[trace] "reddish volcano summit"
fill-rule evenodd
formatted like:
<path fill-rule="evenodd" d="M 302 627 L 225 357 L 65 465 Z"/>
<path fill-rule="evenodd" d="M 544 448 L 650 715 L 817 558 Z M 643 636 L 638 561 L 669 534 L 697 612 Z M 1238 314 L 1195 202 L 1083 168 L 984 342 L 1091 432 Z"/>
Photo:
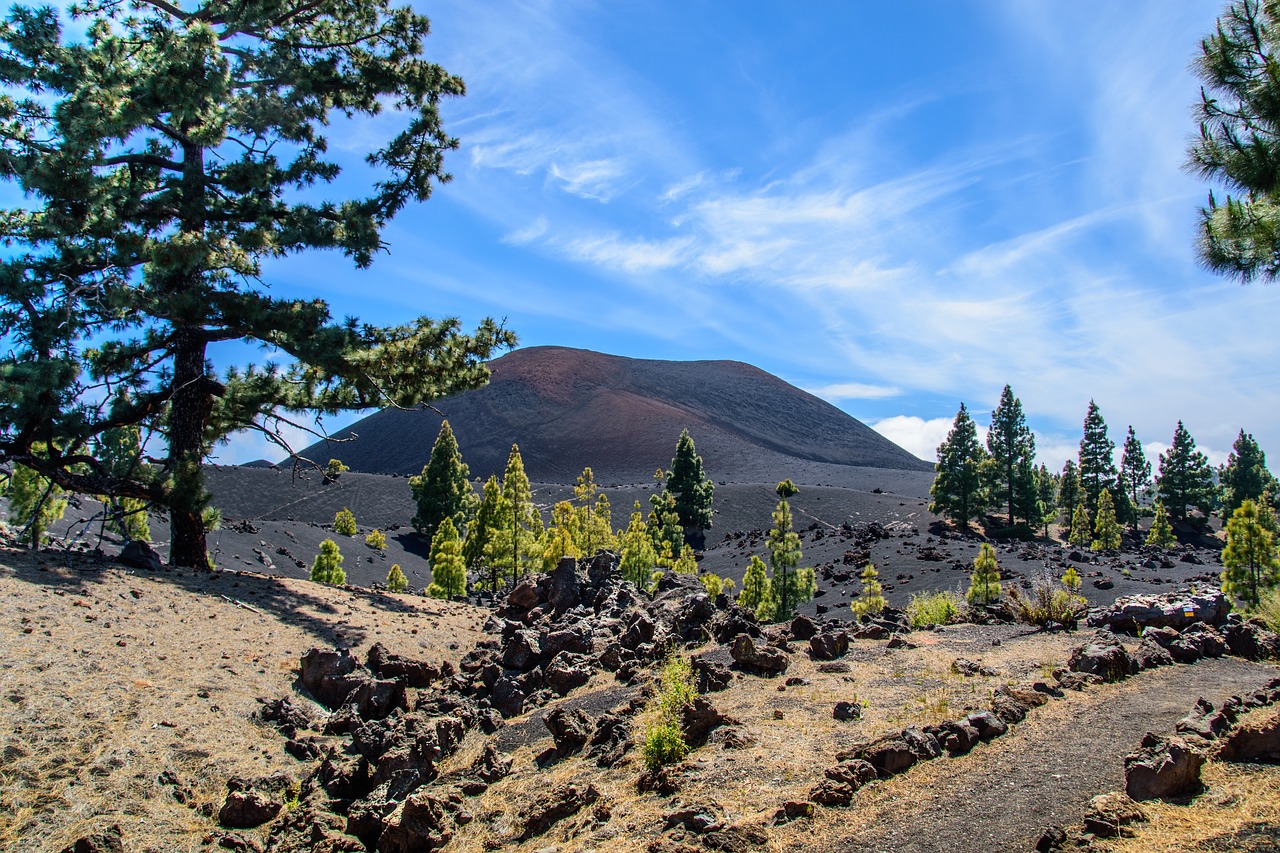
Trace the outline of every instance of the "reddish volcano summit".
<path fill-rule="evenodd" d="M 628 358 L 563 347 L 529 347 L 509 353 L 490 363 L 492 379 L 487 387 L 437 401 L 434 406 L 448 418 L 473 477 L 502 473 L 511 445 L 518 442 L 529 477 L 535 482 L 570 483 L 588 465 L 602 484 L 649 482 L 656 468 L 669 465 L 680 430 L 689 428 L 710 478 L 731 482 L 773 482 L 788 477 L 800 482 L 839 484 L 841 469 L 870 467 L 929 472 L 933 468 L 837 408 L 753 366 L 733 361 L 666 361 Z M 334 456 L 358 472 L 416 475 L 426 462 L 442 419 L 435 412 L 386 409 L 336 434 L 335 438 L 358 437 L 351 442 L 311 445 L 302 454 L 321 463 Z"/>

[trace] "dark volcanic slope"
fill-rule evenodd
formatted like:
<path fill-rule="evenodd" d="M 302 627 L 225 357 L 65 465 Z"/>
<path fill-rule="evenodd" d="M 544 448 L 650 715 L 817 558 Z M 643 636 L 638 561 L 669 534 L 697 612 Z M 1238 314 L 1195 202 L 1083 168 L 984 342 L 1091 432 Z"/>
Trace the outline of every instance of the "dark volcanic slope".
<path fill-rule="evenodd" d="M 731 482 L 767 482 L 789 477 L 803 483 L 842 481 L 837 470 L 852 466 L 931 472 L 931 467 L 839 409 L 753 366 L 731 361 L 680 362 L 632 359 L 561 347 L 534 347 L 513 351 L 491 363 L 492 381 L 487 387 L 439 401 L 434 405 L 448 418 L 473 476 L 501 475 L 512 443 L 518 443 L 530 479 L 542 482 L 570 482 L 588 465 L 601 483 L 647 482 L 657 467 L 669 465 L 680 430 L 690 429 L 710 477 Z M 323 462 L 335 456 L 357 472 L 417 474 L 426 462 L 439 427 L 439 414 L 388 409 L 377 413 L 336 434 L 335 439 L 358 437 L 350 442 L 311 445 L 302 455 Z"/>

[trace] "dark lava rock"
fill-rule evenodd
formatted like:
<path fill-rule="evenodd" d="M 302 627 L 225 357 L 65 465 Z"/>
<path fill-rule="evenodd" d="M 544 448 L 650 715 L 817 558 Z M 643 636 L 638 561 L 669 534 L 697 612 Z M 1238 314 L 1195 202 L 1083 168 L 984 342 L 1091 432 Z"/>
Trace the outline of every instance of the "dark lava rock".
<path fill-rule="evenodd" d="M 1204 754 L 1196 750 L 1180 737 L 1160 738 L 1149 734 L 1144 739 L 1140 750 L 1125 757 L 1126 793 L 1135 800 L 1175 797 L 1198 792 L 1201 788 L 1200 771 L 1205 759 Z"/>
<path fill-rule="evenodd" d="M 1275 713 L 1269 719 L 1243 724 L 1224 738 L 1218 754 L 1221 760 L 1236 762 L 1255 762 L 1280 763 L 1280 713 Z"/>
<path fill-rule="evenodd" d="M 537 796 L 523 819 L 523 827 L 517 840 L 523 841 L 543 834 L 558 822 L 575 814 L 600 799 L 600 794 L 593 784 L 584 786 L 569 783 Z"/>
<path fill-rule="evenodd" d="M 848 652 L 849 644 L 849 638 L 847 633 L 843 631 L 815 634 L 809 639 L 810 653 L 811 658 L 815 660 L 828 661 L 842 657 Z"/>
<path fill-rule="evenodd" d="M 855 721 L 861 718 L 861 704 L 856 701 L 839 701 L 835 703 L 833 710 L 833 718 L 842 721 Z"/>
<path fill-rule="evenodd" d="M 1068 659 L 1068 670 L 1075 672 L 1093 673 L 1108 682 L 1123 680 L 1138 671 L 1137 663 L 1128 654 L 1115 636 L 1105 631 L 1099 631 L 1085 644 L 1073 649 Z"/>
<path fill-rule="evenodd" d="M 443 677 L 441 671 L 427 662 L 413 659 L 390 653 L 380 641 L 370 648 L 367 657 L 367 666 L 376 675 L 382 678 L 403 680 L 406 686 L 418 689 L 429 687 L 433 682 Z"/>
<path fill-rule="evenodd" d="M 730 650 L 730 655 L 739 667 L 750 672 L 767 675 L 777 675 L 786 671 L 790 662 L 788 656 L 778 649 L 766 646 L 759 647 L 748 634 L 739 634 L 734 640 Z"/>
<path fill-rule="evenodd" d="M 71 844 L 62 849 L 61 853 L 125 853 L 122 838 L 122 831 L 119 825 L 115 824 L 102 831 L 89 834 L 81 837 Z"/>
<path fill-rule="evenodd" d="M 728 688 L 732 681 L 733 674 L 725 665 L 704 657 L 694 657 L 691 662 L 696 688 L 699 693 L 717 692 Z"/>
<path fill-rule="evenodd" d="M 580 750 L 590 738 L 594 728 L 590 717 L 580 708 L 568 711 L 561 705 L 548 713 L 544 719 L 544 723 L 551 733 L 559 755 L 564 756 L 570 755 Z"/>
<path fill-rule="evenodd" d="M 804 615 L 797 615 L 792 621 L 790 627 L 790 635 L 792 639 L 802 642 L 810 639 L 818 633 L 819 629 L 812 619 Z"/>
<path fill-rule="evenodd" d="M 164 567 L 162 559 L 149 543 L 136 540 L 126 543 L 116 561 L 130 567 L 151 571 L 161 571 Z"/>
<path fill-rule="evenodd" d="M 706 743 L 712 731 L 723 725 L 736 725 L 738 721 L 721 713 L 703 697 L 699 696 L 681 710 L 681 722 L 688 744 L 694 748 Z"/>
<path fill-rule="evenodd" d="M 234 790 L 229 792 L 225 801 L 218 814 L 219 823 L 227 827 L 243 829 L 256 827 L 273 819 L 279 814 L 283 807 L 282 803 L 278 802 L 255 790 Z"/>
<path fill-rule="evenodd" d="M 900 773 L 914 765 L 918 761 L 918 756 L 900 734 L 890 734 L 877 739 L 860 750 L 859 757 L 873 766 L 881 776 L 887 777 Z"/>
<path fill-rule="evenodd" d="M 354 688 L 363 680 L 362 674 L 357 674 L 358 663 L 347 649 L 325 649 L 313 648 L 302 656 L 300 675 L 303 685 L 317 701 L 331 709 L 340 707 Z"/>
<path fill-rule="evenodd" d="M 545 685 L 562 696 L 587 683 L 590 679 L 592 670 L 589 661 L 586 657 L 562 651 L 547 666 L 544 677 Z"/>
<path fill-rule="evenodd" d="M 378 839 L 377 846 L 379 853 L 417 853 L 439 849 L 445 845 L 452 837 L 444 802 L 421 788 L 407 797 L 385 822 L 385 828 Z"/>
<path fill-rule="evenodd" d="M 1131 824 L 1148 820 L 1146 813 L 1131 797 L 1119 792 L 1113 792 L 1093 797 L 1084 819 L 1084 830 L 1100 838 L 1108 838 L 1134 835 L 1133 830 L 1129 828 Z"/>

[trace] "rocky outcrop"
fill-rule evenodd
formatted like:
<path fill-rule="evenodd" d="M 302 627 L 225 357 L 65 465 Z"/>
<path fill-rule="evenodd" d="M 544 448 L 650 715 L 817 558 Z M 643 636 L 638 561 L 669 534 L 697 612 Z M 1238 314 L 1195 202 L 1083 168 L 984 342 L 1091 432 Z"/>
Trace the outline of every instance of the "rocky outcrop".
<path fill-rule="evenodd" d="M 1276 713 L 1265 719 L 1248 722 L 1240 726 L 1223 739 L 1217 755 L 1223 761 L 1280 763 L 1280 713 Z"/>
<path fill-rule="evenodd" d="M 592 785 L 569 784 L 558 787 L 539 796 L 531 805 L 524 816 L 518 840 L 523 841 L 542 835 L 558 822 L 572 816 L 600 799 L 600 792 Z"/>
<path fill-rule="evenodd" d="M 1115 635 L 1107 631 L 1097 631 L 1091 639 L 1084 644 L 1073 649 L 1068 659 L 1068 669 L 1073 672 L 1081 672 L 1096 675 L 1108 682 L 1120 681 L 1138 672 L 1138 665 L 1128 653 Z"/>
<path fill-rule="evenodd" d="M 1126 794 L 1136 801 L 1181 796 L 1201 791 L 1200 772 L 1205 760 L 1205 754 L 1194 748 L 1183 738 L 1176 736 L 1164 738 L 1149 734 L 1143 740 L 1138 752 L 1125 756 Z"/>
<path fill-rule="evenodd" d="M 1217 588 L 1199 591 L 1179 592 L 1156 595 L 1149 594 L 1119 597 L 1110 607 L 1091 609 L 1086 616 L 1086 623 L 1089 627 L 1104 628 L 1135 635 L 1143 628 L 1168 627 L 1180 630 L 1198 622 L 1216 626 L 1224 624 L 1230 612 L 1230 603 Z"/>
<path fill-rule="evenodd" d="M 735 637 L 730 649 L 730 654 L 737 667 L 749 673 L 769 676 L 782 674 L 788 669 L 790 661 L 786 653 L 777 648 L 757 645 L 749 635 L 743 633 Z"/>

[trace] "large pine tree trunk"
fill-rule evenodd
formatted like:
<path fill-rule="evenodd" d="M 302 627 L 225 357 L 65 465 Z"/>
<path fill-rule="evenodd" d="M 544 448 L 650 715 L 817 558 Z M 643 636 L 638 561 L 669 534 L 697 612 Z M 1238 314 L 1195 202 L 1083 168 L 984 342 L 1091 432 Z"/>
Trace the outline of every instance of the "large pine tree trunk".
<path fill-rule="evenodd" d="M 215 382 L 205 374 L 206 341 L 197 331 L 184 330 L 177 332 L 174 350 L 173 392 L 169 417 L 169 465 L 174 481 L 170 507 L 171 532 L 170 565 L 208 569 L 206 533 L 202 514 L 207 501 L 202 466 L 204 451 L 204 433 L 212 410 Z"/>

